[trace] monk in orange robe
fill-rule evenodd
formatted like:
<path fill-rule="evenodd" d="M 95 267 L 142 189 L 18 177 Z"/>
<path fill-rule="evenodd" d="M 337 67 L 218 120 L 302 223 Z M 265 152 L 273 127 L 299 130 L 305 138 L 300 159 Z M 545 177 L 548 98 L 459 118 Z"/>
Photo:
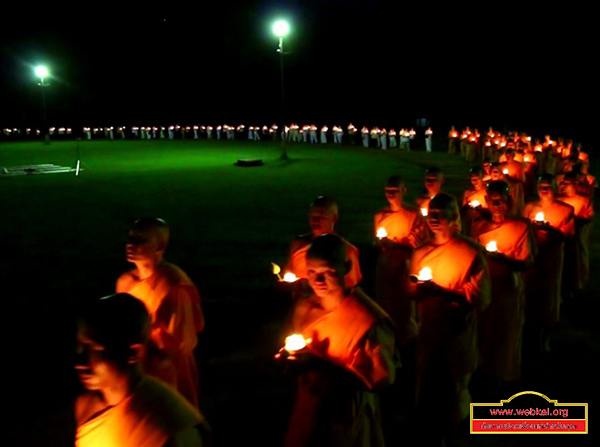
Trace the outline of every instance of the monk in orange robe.
<path fill-rule="evenodd" d="M 324 196 L 320 196 L 315 199 L 311 205 L 309 212 L 309 222 L 311 233 L 297 237 L 292 243 L 290 249 L 290 260 L 286 269 L 295 274 L 298 278 L 306 280 L 308 278 L 306 256 L 307 251 L 311 243 L 315 238 L 324 234 L 336 234 L 335 230 L 335 226 L 339 219 L 338 205 L 335 199 Z M 351 263 L 351 270 L 345 279 L 349 288 L 357 286 L 362 279 L 362 275 L 359 263 L 359 250 L 349 242 L 344 239 L 348 259 Z M 297 288 L 303 288 L 300 282 Z"/>
<path fill-rule="evenodd" d="M 593 203 L 590 197 L 585 196 L 578 194 L 576 188 L 578 175 L 575 173 L 567 173 L 560 186 L 560 195 L 557 199 L 574 207 L 575 225 L 575 238 L 571 240 L 566 240 L 565 251 L 565 266 L 563 274 L 563 296 L 565 293 L 573 297 L 582 289 L 584 288 L 589 280 L 589 239 L 592 225 L 593 209 Z"/>
<path fill-rule="evenodd" d="M 374 219 L 375 234 L 378 239 L 379 252 L 376 270 L 376 300 L 391 317 L 396 326 L 396 343 L 400 346 L 405 346 L 416 337 L 417 332 L 416 311 L 415 303 L 408 295 L 406 287 L 408 283 L 408 263 L 413 250 L 427 240 L 430 236 L 426 222 L 419 210 L 404 205 L 404 199 L 406 188 L 404 181 L 401 177 L 394 175 L 388 179 L 385 189 L 385 195 L 390 205 L 376 213 Z M 381 235 L 382 229 L 385 235 Z"/>
<path fill-rule="evenodd" d="M 459 135 L 454 126 L 452 126 L 448 136 L 449 140 L 448 153 L 451 154 L 456 154 L 458 150 L 458 145 Z"/>
<path fill-rule="evenodd" d="M 345 252 L 347 244 L 336 235 L 327 234 L 315 238 L 307 253 L 308 281 L 314 294 L 297 302 L 294 308 L 292 319 L 292 331 L 303 336 L 308 342 L 307 347 L 293 354 L 296 360 L 288 363 L 297 368 L 298 376 L 296 401 L 285 438 L 284 446 L 380 446 L 384 444 L 380 421 L 380 414 L 378 400 L 373 392 L 393 383 L 398 360 L 395 355 L 393 323 L 385 312 L 357 288 L 348 289 L 343 276 L 351 269 Z"/>
<path fill-rule="evenodd" d="M 589 164 L 583 163 L 581 166 L 581 174 L 578 181 L 577 188 L 578 193 L 589 197 L 593 197 L 598 186 L 597 180 L 594 176 L 589 173 Z"/>
<path fill-rule="evenodd" d="M 537 188 L 540 201 L 528 202 L 523 211 L 523 216 L 532 222 L 538 249 L 538 254 L 533 267 L 527 274 L 526 335 L 533 349 L 539 351 L 550 351 L 550 331 L 558 322 L 560 318 L 561 290 L 561 282 L 564 260 L 564 246 L 565 238 L 573 238 L 575 234 L 574 212 L 573 207 L 555 199 L 555 184 L 554 177 L 548 173 L 539 177 Z"/>
<path fill-rule="evenodd" d="M 512 217 L 507 215 L 510 204 L 508 183 L 502 181 L 493 181 L 487 185 L 487 200 L 492 219 L 479 219 L 473 224 L 472 237 L 486 248 L 492 287 L 491 305 L 479 315 L 479 336 L 480 370 L 489 377 L 501 382 L 516 381 L 521 378 L 521 358 L 522 336 L 525 314 L 525 289 L 523 273 L 533 261 L 533 237 L 528 221 L 519 217 Z"/>
<path fill-rule="evenodd" d="M 441 192 L 443 185 L 445 181 L 442 169 L 435 167 L 431 167 L 426 170 L 424 182 L 425 190 L 425 194 L 416 198 L 416 203 L 420 210 L 422 215 L 426 216 L 428 208 L 429 202 L 435 195 Z"/>
<path fill-rule="evenodd" d="M 116 294 L 93 302 L 79 321 L 77 339 L 77 359 L 75 368 L 86 392 L 79 396 L 75 403 L 75 415 L 77 426 L 75 446 L 80 447 L 103 447 L 108 446 L 131 447 L 161 447 L 168 445 L 195 447 L 203 446 L 202 438 L 207 426 L 203 416 L 171 387 L 152 377 L 145 375 L 141 366 L 146 350 L 151 323 L 148 313 L 143 303 L 129 294 Z"/>
<path fill-rule="evenodd" d="M 483 180 L 484 170 L 479 167 L 475 167 L 470 170 L 470 178 L 472 186 L 463 193 L 462 206 L 460 212 L 461 216 L 462 230 L 463 234 L 470 235 L 471 233 L 470 229 L 473 221 L 487 214 L 487 194 L 485 184 Z"/>
<path fill-rule="evenodd" d="M 516 215 L 520 215 L 524 206 L 525 201 L 523 183 L 510 177 L 509 175 L 505 174 L 503 169 L 499 163 L 493 163 L 491 169 L 490 181 L 504 180 L 509 186 L 509 192 L 511 199 L 511 207 L 508 214 Z"/>
<path fill-rule="evenodd" d="M 409 269 L 416 282 L 411 284 L 411 288 L 418 302 L 418 313 L 420 324 L 417 340 L 417 371 L 416 402 L 419 415 L 425 426 L 424 435 L 442 437 L 456 429 L 458 423 L 468 416 L 471 399 L 468 388 L 471 376 L 477 366 L 477 332 L 476 313 L 483 310 L 490 304 L 490 279 L 486 261 L 482 248 L 471 240 L 455 232 L 453 224 L 459 216 L 456 200 L 452 196 L 442 193 L 431 199 L 427 219 L 433 238 L 415 250 L 411 259 Z"/>
<path fill-rule="evenodd" d="M 504 175 L 515 181 L 525 182 L 525 172 L 523 163 L 515 160 L 516 155 L 514 150 L 507 150 L 505 156 L 506 154 L 506 161 L 501 165 Z"/>
<path fill-rule="evenodd" d="M 146 305 L 152 321 L 151 340 L 146 366 L 148 374 L 160 379 L 176 388 L 193 405 L 198 407 L 198 373 L 194 353 L 198 340 L 197 334 L 204 329 L 204 318 L 197 289 L 188 276 L 179 267 L 164 261 L 164 255 L 169 239 L 169 228 L 162 219 L 152 218 L 143 218 L 135 222 L 129 233 L 129 240 L 126 247 L 127 260 L 135 265 L 134 269 L 121 275 L 117 281 L 116 288 L 117 293 L 128 293 L 139 299 Z"/>

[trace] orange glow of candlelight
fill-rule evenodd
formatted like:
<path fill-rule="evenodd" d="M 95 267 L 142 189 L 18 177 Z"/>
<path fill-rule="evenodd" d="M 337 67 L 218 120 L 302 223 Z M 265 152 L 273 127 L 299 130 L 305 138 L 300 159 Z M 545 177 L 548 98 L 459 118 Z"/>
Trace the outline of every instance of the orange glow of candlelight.
<path fill-rule="evenodd" d="M 469 201 L 469 206 L 473 208 L 475 208 L 481 206 L 481 204 L 478 200 L 474 200 L 470 202 Z"/>
<path fill-rule="evenodd" d="M 422 216 L 426 217 L 428 214 L 428 209 L 424 207 L 423 207 L 420 209 Z"/>
<path fill-rule="evenodd" d="M 536 213 L 534 220 L 537 222 L 541 223 L 545 222 L 545 217 L 543 212 L 540 212 Z"/>
<path fill-rule="evenodd" d="M 377 230 L 377 238 L 382 239 L 386 238 L 388 235 L 387 231 L 385 230 L 386 229 L 382 227 Z"/>
<path fill-rule="evenodd" d="M 504 175 L 508 175 L 509 174 L 509 170 L 507 169 L 505 169 L 502 171 Z"/>
<path fill-rule="evenodd" d="M 418 275 L 417 277 L 419 281 L 431 281 L 432 279 L 432 272 L 430 268 L 429 267 L 425 267 L 420 270 Z"/>
<path fill-rule="evenodd" d="M 487 243 L 485 247 L 488 252 L 497 252 L 498 250 L 496 241 L 489 241 L 491 242 Z"/>

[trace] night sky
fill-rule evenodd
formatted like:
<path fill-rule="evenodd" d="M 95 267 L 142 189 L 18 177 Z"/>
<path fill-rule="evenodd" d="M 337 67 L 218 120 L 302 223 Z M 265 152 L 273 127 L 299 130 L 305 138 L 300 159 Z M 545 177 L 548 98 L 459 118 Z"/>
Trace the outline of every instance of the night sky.
<path fill-rule="evenodd" d="M 198 6 L 163 3 L 161 7 L 147 6 L 137 13 L 103 5 L 95 11 L 71 10 L 56 6 L 46 11 L 5 13 L 0 20 L 1 51 L 0 80 L 0 127 L 32 127 L 40 122 L 40 93 L 30 67 L 43 61 L 53 74 L 48 91 L 49 122 L 56 126 L 151 125 L 220 123 L 269 124 L 280 120 L 280 81 L 277 42 L 270 29 L 271 22 L 280 15 L 291 19 L 292 33 L 285 41 L 285 78 L 287 118 L 298 123 L 375 125 L 396 127 L 413 124 L 415 118 L 427 118 L 445 134 L 450 123 L 514 128 L 518 130 L 547 131 L 577 140 L 589 140 L 592 113 L 598 94 L 595 64 L 597 35 L 591 11 L 565 4 L 527 12 L 521 4 L 482 2 L 476 6 L 438 5 L 428 1 L 408 5 L 402 2 L 311 0 L 307 1 L 259 1 L 202 3 Z"/>

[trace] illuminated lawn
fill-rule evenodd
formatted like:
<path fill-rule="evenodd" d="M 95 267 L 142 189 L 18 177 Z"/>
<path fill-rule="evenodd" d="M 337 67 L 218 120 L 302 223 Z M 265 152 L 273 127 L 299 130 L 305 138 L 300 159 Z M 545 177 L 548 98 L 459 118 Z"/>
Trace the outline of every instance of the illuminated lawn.
<path fill-rule="evenodd" d="M 386 204 L 382 189 L 388 176 L 397 173 L 407 178 L 410 199 L 421 193 L 423 169 L 433 164 L 446 170 L 447 191 L 460 196 L 468 183 L 468 164 L 444 153 L 381 151 L 359 147 L 288 145 L 291 163 L 279 162 L 280 146 L 271 142 L 185 141 L 82 141 L 81 150 L 84 170 L 81 175 L 63 174 L 0 178 L 2 254 L 0 276 L 4 298 L 14 315 L 8 327 L 19 332 L 18 343 L 36 347 L 36 359 L 18 345 L 14 357 L 25 373 L 42 365 L 52 365 L 49 371 L 56 386 L 45 390 L 47 404 L 36 417 L 54 411 L 59 422 L 40 422 L 34 439 L 69 439 L 58 427 L 69 418 L 66 408 L 74 389 L 71 367 L 73 326 L 71 317 L 78 302 L 112 293 L 117 276 L 128 267 L 124 259 L 125 232 L 132 220 L 147 215 L 163 217 L 171 225 L 172 237 L 166 258 L 184 268 L 195 282 L 203 297 L 207 323 L 206 333 L 201 337 L 201 401 L 219 444 L 260 438 L 267 444 L 276 443 L 285 427 L 291 387 L 285 375 L 269 360 L 282 341 L 281 328 L 288 298 L 270 275 L 270 261 L 285 264 L 289 241 L 306 230 L 307 208 L 313 198 L 324 193 L 338 198 L 340 208 L 339 232 L 361 249 L 368 291 L 373 272 L 372 214 Z M 583 367 L 592 373 L 590 347 L 599 340 L 590 315 L 598 306 L 584 299 L 583 307 L 566 320 L 563 334 L 555 344 L 561 374 L 575 374 Z M 75 142 L 54 142 L 49 148 L 40 143 L 0 144 L 0 166 L 46 163 L 75 166 L 76 155 Z M 553 382 L 552 376 L 541 376 L 538 391 L 558 400 L 578 402 L 591 382 L 591 374 L 570 390 Z M 239 158 L 264 158 L 264 167 L 240 168 L 232 165 Z M 592 273 L 597 270 L 598 224 L 594 232 Z M 600 291 L 597 278 L 591 290 Z M 41 339 L 46 348 L 38 352 Z M 54 402 L 64 410 L 55 412 Z M 555 389 L 565 393 L 556 398 Z"/>

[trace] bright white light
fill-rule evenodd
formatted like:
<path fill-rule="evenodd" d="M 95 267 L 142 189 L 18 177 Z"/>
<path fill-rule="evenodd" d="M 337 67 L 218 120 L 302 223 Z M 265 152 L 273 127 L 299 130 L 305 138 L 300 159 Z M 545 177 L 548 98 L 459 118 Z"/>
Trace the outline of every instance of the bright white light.
<path fill-rule="evenodd" d="M 287 337 L 285 341 L 285 349 L 291 353 L 304 349 L 309 342 L 310 344 L 310 339 L 306 340 L 301 334 L 294 334 Z"/>
<path fill-rule="evenodd" d="M 432 279 L 432 273 L 431 268 L 427 267 L 425 267 L 419 271 L 418 278 L 419 281 L 431 281 Z"/>
<path fill-rule="evenodd" d="M 49 73 L 47 68 L 43 66 L 39 66 L 35 68 L 35 72 L 36 76 L 41 78 L 45 78 L 48 76 L 48 72 Z"/>
<path fill-rule="evenodd" d="M 382 227 L 377 230 L 377 238 L 381 239 L 386 238 L 388 234 L 384 227 Z"/>
<path fill-rule="evenodd" d="M 290 272 L 286 272 L 283 277 L 283 281 L 288 283 L 292 283 L 297 281 L 299 279 L 294 273 Z"/>
<path fill-rule="evenodd" d="M 497 252 L 498 250 L 496 241 L 491 241 L 485 245 L 487 246 L 485 247 L 488 252 Z"/>
<path fill-rule="evenodd" d="M 274 34 L 278 37 L 283 38 L 289 33 L 290 29 L 288 22 L 284 20 L 277 20 L 273 25 L 272 29 Z"/>

